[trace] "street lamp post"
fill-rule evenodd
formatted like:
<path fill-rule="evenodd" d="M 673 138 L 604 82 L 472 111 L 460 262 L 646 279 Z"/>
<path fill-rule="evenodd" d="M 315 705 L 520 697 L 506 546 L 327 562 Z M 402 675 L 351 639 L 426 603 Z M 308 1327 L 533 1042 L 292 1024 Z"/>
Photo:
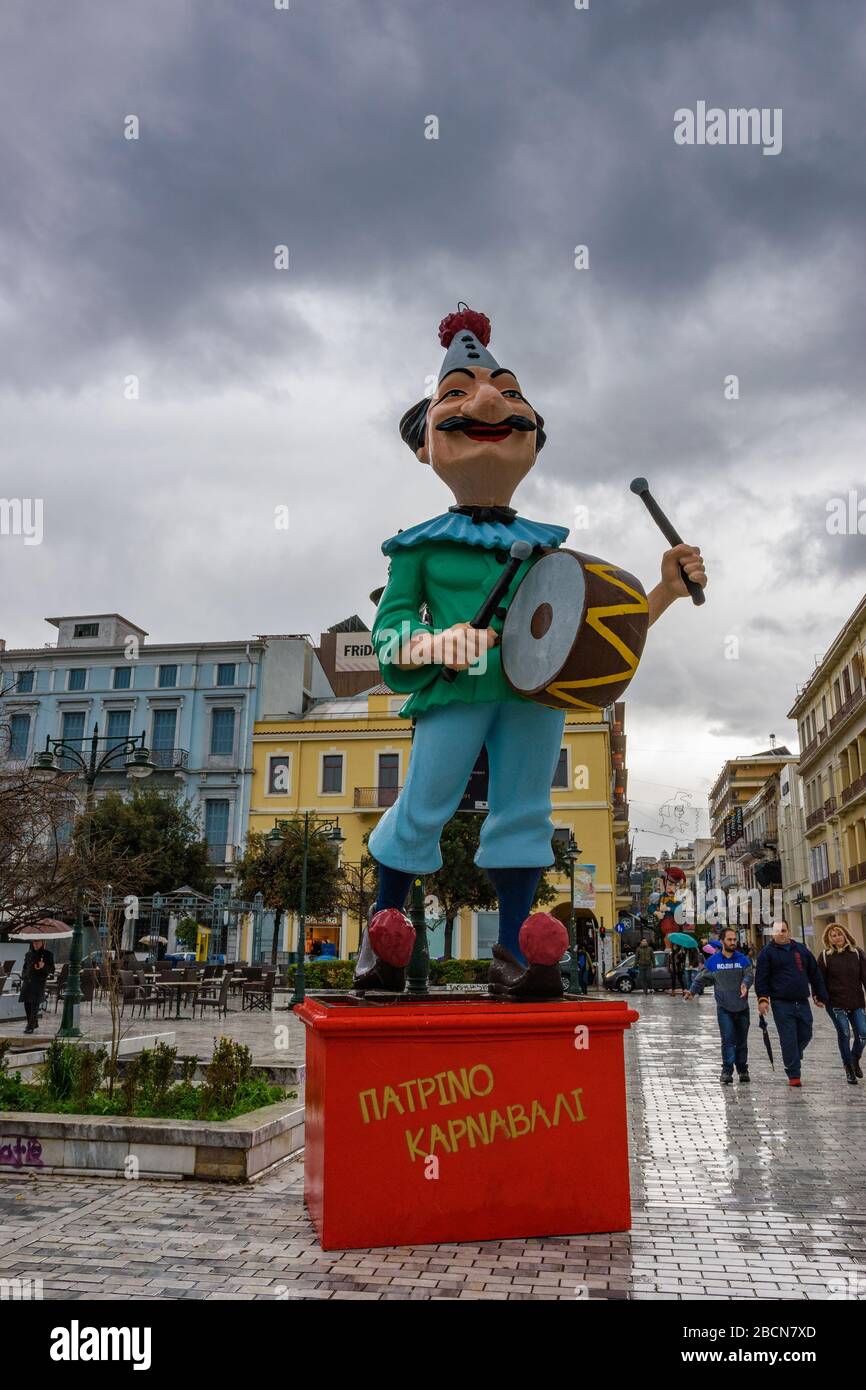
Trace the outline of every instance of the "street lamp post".
<path fill-rule="evenodd" d="M 575 914 L 575 868 L 582 850 L 577 846 L 574 834 L 570 833 L 568 846 L 565 852 L 565 856 L 568 862 L 570 882 L 570 902 L 569 925 L 568 929 L 570 964 L 568 972 L 571 993 L 581 993 L 580 978 L 577 957 L 578 953 Z"/>
<path fill-rule="evenodd" d="M 800 888 L 793 900 L 798 905 L 800 921 L 801 929 L 801 939 L 805 945 L 805 930 L 804 925 L 803 904 L 808 900 Z"/>
<path fill-rule="evenodd" d="M 148 776 L 154 769 L 145 741 L 144 734 L 119 738 L 100 736 L 96 725 L 90 741 L 89 757 L 85 757 L 73 741 L 47 737 L 45 750 L 35 756 L 34 767 L 43 779 L 47 780 L 65 771 L 79 770 L 86 787 L 83 815 L 83 843 L 85 851 L 89 850 L 91 839 L 91 818 L 95 784 L 100 774 L 125 758 L 127 776 L 138 779 Z M 67 985 L 64 995 L 64 1006 L 58 1037 L 78 1037 L 82 1034 L 79 1025 L 81 996 L 80 982 L 84 921 L 84 895 L 80 880 L 76 888 L 75 915 Z M 58 756 L 64 760 L 64 767 L 57 766 Z"/>
<path fill-rule="evenodd" d="M 305 997 L 305 936 L 308 866 L 309 851 L 311 840 L 318 837 L 326 841 L 339 853 L 339 847 L 344 841 L 338 819 L 324 817 L 304 811 L 300 894 L 296 960 L 295 984 L 289 1007 L 302 1003 Z M 285 842 L 287 821 L 279 818 L 266 838 L 270 848 L 278 848 Z"/>

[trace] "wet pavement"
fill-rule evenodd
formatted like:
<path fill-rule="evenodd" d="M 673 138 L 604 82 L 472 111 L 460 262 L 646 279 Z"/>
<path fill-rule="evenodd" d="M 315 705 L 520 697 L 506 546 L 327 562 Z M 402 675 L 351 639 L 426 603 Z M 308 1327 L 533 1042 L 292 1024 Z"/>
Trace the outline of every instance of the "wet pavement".
<path fill-rule="evenodd" d="M 772 1072 L 762 1050 L 753 1010 L 751 1086 L 720 1087 L 718 1038 L 713 997 L 689 1004 L 658 995 L 634 1001 L 643 1017 L 626 1036 L 634 1219 L 632 1232 L 610 1235 L 322 1253 L 301 1205 L 302 1161 L 292 1161 L 251 1187 L 41 1177 L 0 1177 L 0 1278 L 41 1279 L 44 1298 L 319 1299 L 862 1299 L 866 1298 L 866 1171 L 862 1160 L 866 1122 L 866 1082 L 848 1087 L 838 1057 L 833 1026 L 817 1009 L 814 1042 L 805 1055 L 802 1091 L 788 1088 L 772 1023 L 777 1071 Z M 575 1179 L 592 1185 L 591 1172 Z"/>

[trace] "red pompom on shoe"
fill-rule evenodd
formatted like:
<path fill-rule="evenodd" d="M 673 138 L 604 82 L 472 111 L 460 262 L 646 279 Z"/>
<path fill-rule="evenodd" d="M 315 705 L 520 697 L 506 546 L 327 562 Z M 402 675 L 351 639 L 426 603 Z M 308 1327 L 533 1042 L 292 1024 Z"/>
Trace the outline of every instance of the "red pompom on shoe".
<path fill-rule="evenodd" d="M 458 307 L 458 311 L 447 315 L 439 324 L 439 337 L 441 345 L 447 349 L 456 333 L 464 329 L 472 332 L 482 345 L 486 347 L 489 343 L 491 334 L 491 322 L 481 311 L 474 311 L 465 306 Z"/>
<path fill-rule="evenodd" d="M 399 910 L 390 908 L 381 910 L 373 916 L 369 926 L 368 934 L 370 943 L 377 957 L 394 967 L 404 967 L 409 963 L 416 938 L 415 930 L 410 920 Z"/>
<path fill-rule="evenodd" d="M 568 948 L 568 934 L 564 924 L 550 914 L 539 912 L 527 917 L 520 929 L 518 941 L 520 949 L 529 964 L 554 965 L 559 961 Z"/>

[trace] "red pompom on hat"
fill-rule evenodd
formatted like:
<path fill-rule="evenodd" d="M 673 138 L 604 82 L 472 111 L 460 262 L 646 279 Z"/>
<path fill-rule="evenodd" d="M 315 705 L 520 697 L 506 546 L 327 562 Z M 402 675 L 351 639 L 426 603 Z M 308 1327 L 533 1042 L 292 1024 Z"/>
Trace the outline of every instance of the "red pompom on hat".
<path fill-rule="evenodd" d="M 484 348 L 489 344 L 491 333 L 491 323 L 487 316 L 479 311 L 470 310 L 465 304 L 460 304 L 457 311 L 446 316 L 439 325 L 439 337 L 441 345 L 447 349 L 450 345 L 456 333 L 464 329 L 474 334 Z"/>
<path fill-rule="evenodd" d="M 404 967 L 409 963 L 417 934 L 410 920 L 398 909 L 389 908 L 380 910 L 372 918 L 368 930 L 369 939 L 376 956 L 395 967 Z"/>
<path fill-rule="evenodd" d="M 568 933 L 562 922 L 548 913 L 538 912 L 527 917 L 521 926 L 518 939 L 520 949 L 527 961 L 532 964 L 547 965 L 554 965 L 561 959 L 568 947 Z"/>

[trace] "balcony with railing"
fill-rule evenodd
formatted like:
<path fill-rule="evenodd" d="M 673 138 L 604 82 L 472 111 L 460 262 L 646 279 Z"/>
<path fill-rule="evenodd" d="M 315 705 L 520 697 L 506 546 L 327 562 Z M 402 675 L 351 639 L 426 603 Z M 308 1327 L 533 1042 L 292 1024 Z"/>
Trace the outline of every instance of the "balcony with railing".
<path fill-rule="evenodd" d="M 160 748 L 153 748 L 150 753 L 150 759 L 155 768 L 162 770 L 185 770 L 188 765 L 189 755 L 188 750 L 177 748 L 164 749 Z"/>
<path fill-rule="evenodd" d="M 841 789 L 840 800 L 842 805 L 846 805 L 850 802 L 859 798 L 862 794 L 866 793 L 866 775 L 862 775 L 852 780 L 846 787 Z"/>
<path fill-rule="evenodd" d="M 862 686 L 847 697 L 838 710 L 829 720 L 829 731 L 834 734 L 862 704 L 866 698 L 866 693 Z"/>
<path fill-rule="evenodd" d="M 835 871 L 827 877 L 811 883 L 812 898 L 819 897 L 839 888 L 841 884 L 841 876 L 839 871 Z"/>
<path fill-rule="evenodd" d="M 866 881 L 866 861 L 850 867 L 848 873 L 848 884 L 851 885 Z"/>
<path fill-rule="evenodd" d="M 628 803 L 624 796 L 615 794 L 613 801 L 613 819 L 615 823 L 623 823 L 628 821 Z"/>
<path fill-rule="evenodd" d="M 213 866 L 224 866 L 232 864 L 239 857 L 240 847 L 232 844 L 224 844 L 207 842 L 207 862 Z"/>
<path fill-rule="evenodd" d="M 815 738 L 805 745 L 800 754 L 800 771 L 802 772 L 803 767 L 817 756 L 826 740 L 828 735 L 828 730 L 825 728 L 818 731 Z"/>
<path fill-rule="evenodd" d="M 823 823 L 825 819 L 825 809 L 823 805 L 807 814 L 805 820 L 806 830 L 808 831 L 817 827 Z"/>
<path fill-rule="evenodd" d="M 376 786 L 372 787 L 354 787 L 354 807 L 360 809 L 386 809 L 394 804 L 401 790 L 400 786 Z"/>

